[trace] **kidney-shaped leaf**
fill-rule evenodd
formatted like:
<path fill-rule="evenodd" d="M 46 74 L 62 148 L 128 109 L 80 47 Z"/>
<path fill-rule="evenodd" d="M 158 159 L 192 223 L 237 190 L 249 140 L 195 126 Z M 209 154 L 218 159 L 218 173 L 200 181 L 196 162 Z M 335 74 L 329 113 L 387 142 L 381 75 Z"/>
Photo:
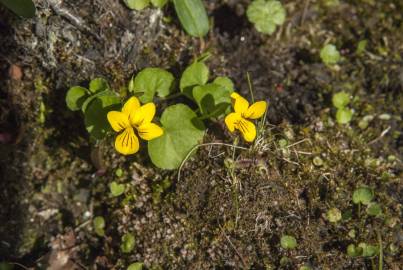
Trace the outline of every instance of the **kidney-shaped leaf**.
<path fill-rule="evenodd" d="M 121 100 L 114 92 L 106 90 L 108 91 L 101 92 L 104 94 L 98 96 L 91 100 L 86 109 L 84 115 L 84 120 L 86 128 L 90 135 L 96 139 L 101 139 L 105 136 L 107 132 L 111 130 L 110 126 L 107 120 L 107 113 L 112 110 L 118 110 L 121 105 Z"/>
<path fill-rule="evenodd" d="M 183 93 L 190 98 L 192 98 L 192 91 L 195 86 L 202 85 L 206 84 L 208 80 L 209 76 L 209 71 L 208 67 L 203 63 L 205 62 L 194 62 L 194 63 L 187 67 L 183 73 L 181 78 L 180 81 L 180 89 L 182 93 Z"/>
<path fill-rule="evenodd" d="M 209 117 L 217 117 L 223 114 L 231 104 L 231 100 L 230 96 L 232 91 L 230 89 L 218 84 L 211 83 L 204 85 L 200 86 L 196 86 L 193 90 L 193 96 L 200 109 L 201 112 L 204 118 Z"/>
<path fill-rule="evenodd" d="M 75 111 L 80 110 L 87 96 L 88 90 L 85 88 L 78 86 L 74 86 L 69 89 L 66 95 L 66 104 L 69 109 L 73 111 Z"/>
<path fill-rule="evenodd" d="M 91 79 L 89 86 L 89 88 L 90 92 L 95 93 L 109 89 L 109 85 L 107 81 L 103 78 L 96 78 L 92 80 Z"/>
<path fill-rule="evenodd" d="M 143 93 L 139 98 L 142 103 L 146 103 L 152 101 L 156 92 L 160 97 L 164 97 L 170 94 L 174 80 L 173 75 L 169 72 L 165 70 L 158 68 L 145 68 L 137 74 L 135 78 L 129 84 L 129 91 L 136 93 Z"/>
<path fill-rule="evenodd" d="M 161 121 L 164 131 L 164 135 L 148 142 L 148 149 L 149 155 L 152 161 L 157 167 L 165 169 L 177 169 L 186 156 L 192 149 L 195 146 L 202 141 L 205 128 L 203 122 L 197 118 L 197 115 L 187 106 L 183 104 L 176 104 L 166 108 L 161 117 Z"/>

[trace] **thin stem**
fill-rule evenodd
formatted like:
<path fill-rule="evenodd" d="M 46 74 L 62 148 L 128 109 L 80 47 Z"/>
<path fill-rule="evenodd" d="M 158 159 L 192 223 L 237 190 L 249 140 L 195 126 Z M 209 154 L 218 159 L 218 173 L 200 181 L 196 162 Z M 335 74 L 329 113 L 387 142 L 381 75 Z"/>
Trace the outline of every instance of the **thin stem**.
<path fill-rule="evenodd" d="M 251 81 L 249 72 L 246 73 L 247 77 L 248 85 L 251 97 L 252 103 L 254 103 L 255 102 L 254 97 L 253 89 Z"/>
<path fill-rule="evenodd" d="M 379 255 L 378 270 L 383 270 L 383 251 L 382 240 L 381 235 L 379 231 L 377 231 L 378 240 L 379 244 Z"/>

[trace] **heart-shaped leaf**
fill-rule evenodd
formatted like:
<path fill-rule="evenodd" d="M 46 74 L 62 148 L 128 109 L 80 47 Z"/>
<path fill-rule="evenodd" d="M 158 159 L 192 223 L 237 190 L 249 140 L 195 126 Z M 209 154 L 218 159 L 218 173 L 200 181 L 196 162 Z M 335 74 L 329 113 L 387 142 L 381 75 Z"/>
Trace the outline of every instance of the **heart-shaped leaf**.
<path fill-rule="evenodd" d="M 179 167 L 181 163 L 194 146 L 201 142 L 203 138 L 205 128 L 203 122 L 197 118 L 197 115 L 187 106 L 183 104 L 176 104 L 166 108 L 161 117 L 161 123 L 165 132 L 162 136 L 148 142 L 148 149 L 149 155 L 152 161 L 157 167 L 165 169 L 175 169 Z"/>
<path fill-rule="evenodd" d="M 112 91 L 106 90 L 107 91 L 100 92 L 99 95 L 92 99 L 90 101 L 86 107 L 84 115 L 84 120 L 86 128 L 90 135 L 96 139 L 102 139 L 111 128 L 107 120 L 107 113 L 110 111 L 119 109 L 121 105 L 121 101 L 119 97 Z"/>
<path fill-rule="evenodd" d="M 132 92 L 137 93 L 141 92 L 142 94 L 139 98 L 142 103 L 151 102 L 153 99 L 156 92 L 160 97 L 164 97 L 169 95 L 171 91 L 174 80 L 173 75 L 169 72 L 165 70 L 158 68 L 145 68 L 136 75 L 136 77 L 129 82 L 129 91 Z"/>
<path fill-rule="evenodd" d="M 74 86 L 69 89 L 66 95 L 66 104 L 69 109 L 73 111 L 75 111 L 80 110 L 88 94 L 88 90 L 85 88 L 78 86 Z"/>
<path fill-rule="evenodd" d="M 193 96 L 200 109 L 201 112 L 204 118 L 211 117 L 219 117 L 229 108 L 231 104 L 231 100 L 230 96 L 232 92 L 227 88 L 218 84 L 212 83 L 193 88 Z"/>
<path fill-rule="evenodd" d="M 109 85 L 107 81 L 103 78 L 96 78 L 92 80 L 91 79 L 89 86 L 89 88 L 90 92 L 95 93 L 109 89 Z"/>
<path fill-rule="evenodd" d="M 112 182 L 109 186 L 111 194 L 113 195 L 111 196 L 117 197 L 124 193 L 125 189 L 125 185 L 123 184 L 119 184 L 115 182 Z"/>
<path fill-rule="evenodd" d="M 234 85 L 233 81 L 229 78 L 224 76 L 219 76 L 212 82 L 215 84 L 221 85 L 222 86 L 227 90 L 230 92 L 234 92 Z"/>
<path fill-rule="evenodd" d="M 208 80 L 209 76 L 209 70 L 207 66 L 206 66 L 204 62 L 194 62 L 194 63 L 187 67 L 183 73 L 181 78 L 180 81 L 180 89 L 182 93 L 183 93 L 190 98 L 192 98 L 192 91 L 195 86 L 202 85 L 206 84 Z"/>

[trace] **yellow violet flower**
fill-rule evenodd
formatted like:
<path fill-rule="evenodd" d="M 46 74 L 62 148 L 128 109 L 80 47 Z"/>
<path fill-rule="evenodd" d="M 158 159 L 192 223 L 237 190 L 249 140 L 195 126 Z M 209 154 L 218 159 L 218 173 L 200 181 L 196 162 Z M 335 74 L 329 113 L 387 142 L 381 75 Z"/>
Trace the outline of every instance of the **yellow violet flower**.
<path fill-rule="evenodd" d="M 234 132 L 235 130 L 239 130 L 241 134 L 245 141 L 250 142 L 254 141 L 256 137 L 256 128 L 255 124 L 246 119 L 257 119 L 262 117 L 266 110 L 267 106 L 266 101 L 258 101 L 251 105 L 250 106 L 248 101 L 237 93 L 231 93 L 232 105 L 235 111 L 225 117 L 225 121 L 226 125 L 230 132 Z"/>
<path fill-rule="evenodd" d="M 111 111 L 107 114 L 107 118 L 113 130 L 120 133 L 116 138 L 115 143 L 115 149 L 120 153 L 124 155 L 128 155 L 136 153 L 139 149 L 139 141 L 135 133 L 135 129 L 138 135 L 141 138 L 148 141 L 158 137 L 163 134 L 162 128 L 151 122 L 154 117 L 156 110 L 155 103 L 148 103 L 142 106 L 137 98 L 138 97 L 131 97 L 123 106 L 122 111 Z"/>

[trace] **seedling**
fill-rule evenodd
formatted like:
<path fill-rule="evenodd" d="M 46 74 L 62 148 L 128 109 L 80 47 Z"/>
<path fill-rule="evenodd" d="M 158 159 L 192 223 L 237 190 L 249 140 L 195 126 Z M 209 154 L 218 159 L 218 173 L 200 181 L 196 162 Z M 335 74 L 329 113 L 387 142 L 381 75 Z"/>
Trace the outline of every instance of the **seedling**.
<path fill-rule="evenodd" d="M 346 124 L 350 122 L 352 118 L 353 112 L 352 110 L 347 107 L 347 106 L 350 102 L 350 98 L 349 94 L 343 91 L 337 93 L 333 95 L 332 101 L 333 105 L 337 108 L 336 117 L 336 121 L 340 124 Z"/>
<path fill-rule="evenodd" d="M 320 56 L 324 64 L 325 63 L 327 65 L 333 65 L 338 63 L 341 59 L 341 58 L 340 54 L 335 45 L 331 44 L 327 44 L 322 48 L 320 52 Z"/>
<path fill-rule="evenodd" d="M 282 248 L 287 249 L 295 249 L 293 248 L 297 247 L 297 242 L 295 238 L 295 237 L 288 235 L 283 235 L 281 238 L 280 243 Z"/>
<path fill-rule="evenodd" d="M 135 262 L 137 263 L 133 263 L 126 269 L 129 270 L 142 270 L 143 268 L 143 266 L 144 264 L 140 262 Z"/>
<path fill-rule="evenodd" d="M 366 211 L 367 214 L 371 216 L 375 216 L 377 217 L 381 215 L 382 213 L 382 209 L 379 203 L 372 202 L 368 204 Z"/>
<path fill-rule="evenodd" d="M 254 0 L 248 7 L 247 12 L 247 16 L 250 22 L 254 24 L 256 30 L 262 33 L 272 35 L 275 31 L 277 26 L 281 26 L 284 22 L 286 17 L 286 12 L 284 8 L 281 3 L 282 2 L 271 0 Z"/>
<path fill-rule="evenodd" d="M 356 204 L 362 204 L 367 205 L 371 202 L 374 197 L 374 193 L 373 192 L 370 188 L 364 186 L 355 190 L 353 194 L 353 202 Z"/>
<path fill-rule="evenodd" d="M 326 216 L 329 221 L 333 223 L 335 223 L 341 220 L 342 216 L 341 211 L 337 208 L 332 208 L 328 210 Z"/>
<path fill-rule="evenodd" d="M 105 225 L 105 221 L 103 217 L 102 216 L 98 216 L 94 218 L 93 223 L 94 229 L 97 235 L 101 236 L 102 238 L 105 234 L 105 230 L 104 232 Z"/>
<path fill-rule="evenodd" d="M 109 185 L 110 191 L 113 197 L 117 197 L 124 193 L 125 189 L 125 185 L 123 184 L 119 184 L 115 182 L 113 182 Z"/>
<path fill-rule="evenodd" d="M 120 247 L 122 252 L 125 253 L 129 253 L 134 249 L 135 245 L 135 238 L 132 233 L 127 233 L 122 236 L 121 243 Z"/>

